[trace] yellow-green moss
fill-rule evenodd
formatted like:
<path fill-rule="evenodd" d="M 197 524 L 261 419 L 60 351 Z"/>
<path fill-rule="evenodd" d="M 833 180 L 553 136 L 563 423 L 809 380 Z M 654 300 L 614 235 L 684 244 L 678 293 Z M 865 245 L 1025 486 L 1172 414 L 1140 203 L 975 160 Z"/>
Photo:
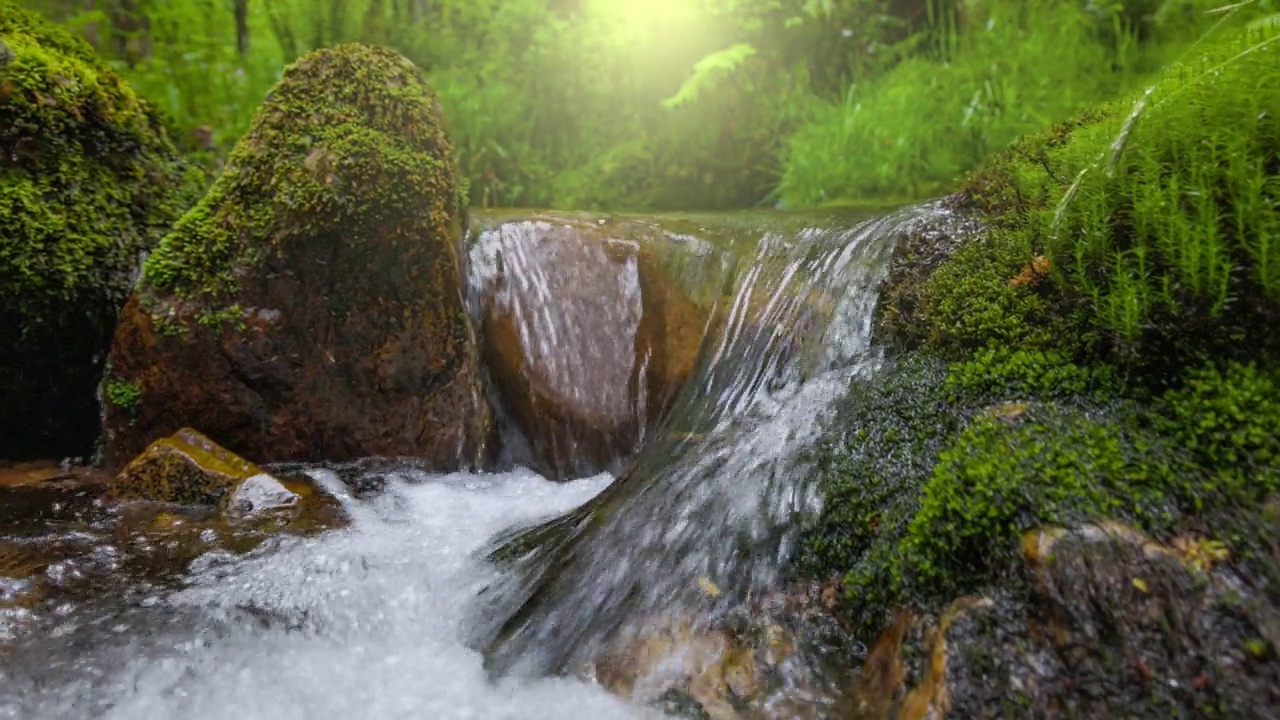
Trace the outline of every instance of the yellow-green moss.
<path fill-rule="evenodd" d="M 94 392 L 115 314 L 129 292 L 142 253 L 148 251 L 195 198 L 201 175 L 181 160 L 157 115 L 81 40 L 5 0 L 0 0 L 0 153 L 6 159 L 0 169 L 0 319 L 7 331 L 0 345 L 0 425 L 21 430 L 0 435 L 0 457 L 86 451 L 97 427 Z"/>
<path fill-rule="evenodd" d="M 442 239 L 457 235 L 461 198 L 439 107 L 420 70 L 403 57 L 384 49 L 352 44 L 311 53 L 288 68 L 230 158 L 225 170 L 201 202 L 182 218 L 145 264 L 143 283 L 147 287 L 201 303 L 205 319 L 225 320 L 242 271 L 253 267 L 288 242 L 404 218 L 409 213 L 425 214 L 429 232 Z"/>
<path fill-rule="evenodd" d="M 258 466 L 236 455 L 195 430 L 184 428 L 170 436 L 156 440 L 141 454 L 127 465 L 109 485 L 109 494 L 116 499 L 132 499 L 181 504 L 201 504 L 216 505 L 225 502 L 235 487 L 248 478 L 264 473 Z"/>
<path fill-rule="evenodd" d="M 987 228 L 907 291 L 890 287 L 890 298 L 905 294 L 915 299 L 906 312 L 888 312 L 890 336 L 910 346 L 923 344 L 956 357 L 992 345 L 1015 349 L 1057 350 L 1072 358 L 1135 365 L 1154 375 L 1169 374 L 1206 356 L 1260 357 L 1278 348 L 1267 328 L 1280 320 L 1280 202 L 1280 48 L 1274 23 L 1244 29 L 1227 24 L 1179 63 L 1165 71 L 1149 92 L 1094 109 L 1043 133 L 1022 138 L 966 182 L 961 197 L 982 216 Z"/>

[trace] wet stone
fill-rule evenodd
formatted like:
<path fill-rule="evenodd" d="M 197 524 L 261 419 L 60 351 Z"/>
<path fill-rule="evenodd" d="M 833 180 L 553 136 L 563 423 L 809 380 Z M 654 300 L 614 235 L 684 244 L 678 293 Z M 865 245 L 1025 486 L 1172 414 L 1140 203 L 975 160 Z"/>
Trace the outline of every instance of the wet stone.
<path fill-rule="evenodd" d="M 228 513 L 234 517 L 254 516 L 267 511 L 295 508 L 300 500 L 300 496 L 290 490 L 273 477 L 261 472 L 244 480 L 234 491 L 228 504 Z"/>
<path fill-rule="evenodd" d="M 707 322 L 707 310 L 698 306 L 663 268 L 657 256 L 664 252 L 684 251 L 688 243 L 663 245 L 664 239 L 602 221 L 590 222 L 566 216 L 542 216 L 529 220 L 509 220 L 479 234 L 470 256 L 474 310 L 481 320 L 481 342 L 485 362 L 501 404 L 527 442 L 529 457 L 510 458 L 555 479 L 589 476 L 601 471 L 619 471 L 644 443 L 691 373 Z"/>
<path fill-rule="evenodd" d="M 217 505 L 226 500 L 234 489 L 251 478 L 265 474 L 260 468 L 217 444 L 209 438 L 190 428 L 184 428 L 168 437 L 155 441 L 140 455 L 127 465 L 111 483 L 109 493 L 113 499 L 140 500 L 192 505 Z"/>
<path fill-rule="evenodd" d="M 1164 544 L 1118 522 L 1104 521 L 1069 529 L 1050 528 L 1026 533 L 1021 544 L 1026 566 L 989 596 L 955 601 L 938 618 L 896 623 L 885 631 L 861 672 L 862 717 L 1039 718 L 1108 717 L 1156 718 L 1187 717 L 1271 718 L 1280 706 L 1280 660 L 1276 653 L 1280 618 L 1269 581 L 1280 556 L 1274 551 L 1233 559 L 1220 542 L 1184 533 Z M 1246 510 L 1238 527 L 1268 538 L 1274 531 L 1274 521 Z M 895 668 L 884 683 L 872 682 L 881 667 Z"/>

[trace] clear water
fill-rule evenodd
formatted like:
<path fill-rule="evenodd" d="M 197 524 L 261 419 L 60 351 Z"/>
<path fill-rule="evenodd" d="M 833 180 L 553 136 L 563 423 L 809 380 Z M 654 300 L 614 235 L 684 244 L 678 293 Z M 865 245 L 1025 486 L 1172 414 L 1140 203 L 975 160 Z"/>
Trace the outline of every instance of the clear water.
<path fill-rule="evenodd" d="M 475 554 L 497 530 L 569 510 L 598 493 L 610 481 L 608 475 L 557 485 L 526 471 L 492 475 L 429 476 L 408 472 L 391 478 L 384 490 L 368 500 L 353 500 L 328 471 L 312 471 L 327 486 L 341 495 L 354 524 L 309 540 L 281 539 L 244 556 L 208 553 L 192 567 L 184 587 L 53 609 L 54 621 L 13 628 L 18 642 L 7 656 L 0 655 L 0 718 L 239 719 L 469 718 L 570 720 L 644 717 L 644 710 L 628 706 L 598 687 L 573 679 L 489 681 L 479 654 L 462 643 L 464 612 L 495 571 Z"/>

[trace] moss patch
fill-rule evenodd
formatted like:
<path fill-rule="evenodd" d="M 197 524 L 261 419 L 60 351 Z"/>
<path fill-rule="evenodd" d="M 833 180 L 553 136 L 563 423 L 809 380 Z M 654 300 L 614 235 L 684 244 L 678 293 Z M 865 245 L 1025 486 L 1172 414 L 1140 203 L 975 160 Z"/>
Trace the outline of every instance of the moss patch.
<path fill-rule="evenodd" d="M 1042 134 L 1022 138 L 967 182 L 960 199 L 983 217 L 988 229 L 914 283 L 916 300 L 906 313 L 889 314 L 889 336 L 909 346 L 925 345 L 957 357 L 991 345 L 1063 352 L 1071 358 L 1126 364 L 1150 375 L 1172 374 L 1207 357 L 1257 358 L 1276 354 L 1275 334 L 1263 331 L 1280 319 L 1280 184 L 1280 30 L 1267 22 L 1245 30 L 1228 23 L 1182 62 L 1169 68 L 1147 93 L 1091 110 Z M 890 296 L 905 294 L 890 287 Z"/>
<path fill-rule="evenodd" d="M 432 237 L 458 237 L 462 203 L 439 107 L 419 68 L 389 50 L 352 44 L 304 57 L 288 69 L 241 142 L 232 152 L 225 171 L 198 205 L 184 216 L 145 263 L 143 285 L 202 305 L 202 321 L 216 324 L 239 316 L 231 301 L 239 287 L 239 278 L 292 239 L 332 235 L 350 227 L 398 217 L 425 197 L 442 196 L 436 207 L 422 207 Z"/>
<path fill-rule="evenodd" d="M 1117 518 L 1160 536 L 1190 524 L 1236 545 L 1253 540 L 1229 535 L 1233 510 L 1257 506 L 1280 487 L 1280 374 L 1241 364 L 1209 365 L 1188 374 L 1177 387 L 1153 397 L 1141 386 L 1137 393 L 1105 368 L 1082 368 L 1049 353 L 985 351 L 951 366 L 913 353 L 876 376 L 855 381 L 832 421 L 831 430 L 814 451 L 816 475 L 825 501 L 821 516 L 804 540 L 800 568 L 808 576 L 844 575 L 845 613 L 866 640 L 879 629 L 891 608 L 901 603 L 929 609 L 998 580 L 1016 563 L 1019 537 L 1029 529 Z"/>
<path fill-rule="evenodd" d="M 0 224 L 5 230 L 0 248 L 0 320 L 7 330 L 0 344 L 0 424 L 7 428 L 0 441 L 0 458 L 85 452 L 97 431 L 94 394 L 115 316 L 128 293 L 142 252 L 149 250 L 193 200 L 201 175 L 182 161 L 153 110 L 99 60 L 86 43 L 7 1 L 0 1 L 0 151 L 7 160 L 0 169 Z"/>
<path fill-rule="evenodd" d="M 1131 407 L 1093 411 L 1049 404 L 1035 407 L 1015 423 L 988 414 L 977 418 L 945 448 L 923 489 L 920 508 L 908 527 L 902 548 L 904 563 L 894 571 L 894 581 L 937 596 L 954 595 L 973 589 L 1013 560 L 1016 538 L 1031 527 L 1070 525 L 1091 519 L 1123 517 L 1150 528 L 1165 528 L 1177 517 L 1176 486 L 1194 473 L 1173 443 L 1154 434 L 1130 417 Z"/>
<path fill-rule="evenodd" d="M 224 501 L 238 484 L 249 478 L 264 473 L 261 468 L 227 450 L 195 430 L 184 428 L 171 436 L 157 440 L 124 468 L 110 484 L 108 492 L 111 497 L 124 500 L 147 500 L 167 503 L 216 505 Z"/>
<path fill-rule="evenodd" d="M 137 408 L 141 395 L 141 389 L 138 384 L 124 381 L 113 377 L 109 377 L 104 380 L 103 388 L 107 399 L 115 405 L 127 411 L 131 411 Z"/>

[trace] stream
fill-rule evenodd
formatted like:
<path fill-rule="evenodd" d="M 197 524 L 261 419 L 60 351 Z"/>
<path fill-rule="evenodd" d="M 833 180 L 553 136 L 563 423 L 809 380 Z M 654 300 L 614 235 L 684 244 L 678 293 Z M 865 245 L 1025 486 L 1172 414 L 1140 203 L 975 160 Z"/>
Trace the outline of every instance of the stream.
<path fill-rule="evenodd" d="M 146 533 L 131 529 L 127 515 L 89 495 L 46 493 L 0 528 L 0 718 L 191 718 L 434 718 L 591 719 L 660 717 L 661 676 L 672 667 L 640 668 L 629 703 L 581 670 L 602 652 L 640 637 L 655 618 L 691 618 L 696 634 L 711 626 L 710 618 L 777 588 L 801 517 L 818 509 L 818 497 L 805 485 L 800 451 L 819 433 L 824 412 L 857 374 L 879 363 L 870 338 L 878 285 L 897 237 L 914 223 L 938 218 L 940 210 L 927 206 L 834 228 L 737 232 L 735 246 L 701 283 L 727 287 L 704 331 L 696 368 L 650 443 L 620 472 L 555 483 L 521 466 L 495 473 L 429 474 L 409 464 L 294 467 L 339 504 L 349 524 L 303 536 L 269 533 L 239 550 L 219 541 L 218 530 L 182 513 L 151 515 Z M 829 701 L 810 665 L 790 659 L 778 666 L 762 696 L 765 706 L 799 702 L 818 708 Z M 157 526 L 193 528 L 182 542 L 155 531 Z M 603 302 L 636 304 L 624 294 Z"/>
<path fill-rule="evenodd" d="M 20 638 L 0 664 L 0 719 L 104 718 L 212 720 L 216 718 L 512 718 L 581 719 L 637 718 L 645 715 L 599 688 L 571 678 L 489 682 L 479 653 L 463 644 L 462 621 L 479 588 L 493 578 L 494 570 L 474 555 L 490 536 L 507 526 L 565 511 L 587 500 L 609 484 L 608 475 L 557 485 L 526 471 L 489 475 L 430 476 L 410 470 L 387 473 L 384 489 L 368 500 L 352 499 L 331 471 L 311 471 L 339 496 L 354 522 L 351 528 L 331 531 L 316 539 L 279 538 L 242 557 L 214 551 L 197 559 L 180 590 L 134 592 L 84 605 L 60 604 L 44 619 L 16 612 L 0 616 L 0 632 Z M 56 572 L 88 574 L 109 569 L 116 552 L 106 541 Z"/>

